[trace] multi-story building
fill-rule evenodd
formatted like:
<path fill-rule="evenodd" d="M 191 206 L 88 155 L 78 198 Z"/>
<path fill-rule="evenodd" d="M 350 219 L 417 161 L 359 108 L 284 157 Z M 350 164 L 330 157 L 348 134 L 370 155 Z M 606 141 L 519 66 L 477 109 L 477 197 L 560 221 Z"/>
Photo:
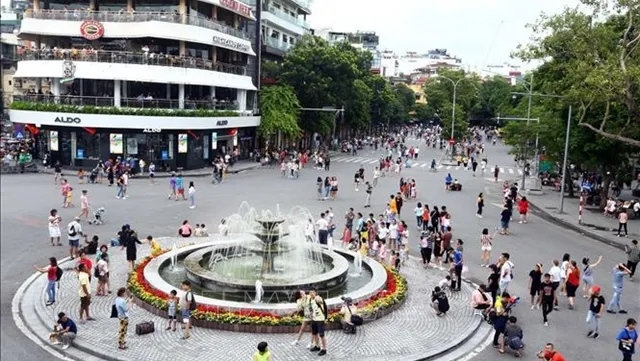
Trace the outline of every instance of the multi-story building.
<path fill-rule="evenodd" d="M 463 66 L 461 59 L 449 54 L 446 49 L 435 49 L 429 51 L 425 54 L 414 52 L 407 52 L 401 55 L 395 54 L 388 52 L 383 53 L 382 65 L 383 73 L 388 77 L 395 77 L 402 76 L 411 77 L 413 81 L 423 78 L 427 78 L 431 76 L 437 75 L 440 69 L 459 69 Z"/>
<path fill-rule="evenodd" d="M 311 0 L 262 0 L 261 24 L 262 44 L 261 54 L 263 59 L 279 61 L 284 55 L 302 36 L 311 32 L 310 26 L 306 19 L 311 13 Z M 248 0 L 247 3 L 252 6 L 252 11 L 256 11 L 257 0 Z"/>
<path fill-rule="evenodd" d="M 325 29 L 316 32 L 317 35 L 325 39 L 330 43 L 347 42 L 356 48 L 369 51 L 372 55 L 372 72 L 376 74 L 381 74 L 382 56 L 384 55 L 378 50 L 379 42 L 379 37 L 374 31 L 358 31 L 354 33 L 336 32 L 332 31 L 329 29 Z"/>
<path fill-rule="evenodd" d="M 53 160 L 60 160 L 63 164 L 81 167 L 93 167 L 98 161 L 120 157 L 140 158 L 167 168 L 196 168 L 209 164 L 218 153 L 228 153 L 236 149 L 247 156 L 254 146 L 259 117 L 253 116 L 256 96 L 255 71 L 247 65 L 255 54 L 247 27 L 256 20 L 249 6 L 236 0 L 95 0 L 74 3 L 67 0 L 33 0 L 32 7 L 24 12 L 18 35 L 20 39 L 32 41 L 35 46 L 18 48 L 16 55 L 17 69 L 14 78 L 36 78 L 35 87 L 20 96 L 15 94 L 10 115 L 12 122 L 23 124 L 32 134 L 38 134 L 40 153 L 50 152 Z M 43 84 L 50 80 L 50 91 L 44 90 Z"/>

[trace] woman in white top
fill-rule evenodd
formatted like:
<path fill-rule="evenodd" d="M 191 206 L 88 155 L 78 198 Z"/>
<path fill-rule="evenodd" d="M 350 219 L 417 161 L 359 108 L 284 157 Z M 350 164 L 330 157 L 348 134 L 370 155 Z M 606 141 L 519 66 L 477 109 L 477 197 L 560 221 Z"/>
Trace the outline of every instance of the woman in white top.
<path fill-rule="evenodd" d="M 61 235 L 60 226 L 61 218 L 57 214 L 57 209 L 52 209 L 48 218 L 48 226 L 51 244 L 53 246 L 57 245 L 62 246 L 60 239 Z M 58 242 L 54 244 L 54 240 Z"/>
<path fill-rule="evenodd" d="M 482 262 L 481 267 L 488 267 L 490 262 L 492 247 L 492 237 L 489 233 L 489 230 L 486 228 L 484 228 L 480 239 L 481 249 L 482 252 L 481 257 Z"/>
<path fill-rule="evenodd" d="M 381 175 L 381 173 L 378 167 L 375 167 L 373 174 L 373 180 L 372 184 L 374 188 L 375 187 L 377 186 L 378 179 Z"/>
<path fill-rule="evenodd" d="M 192 180 L 189 184 L 188 192 L 189 206 L 190 209 L 194 209 L 196 207 L 195 202 L 195 195 L 196 191 L 194 186 L 194 182 Z"/>
<path fill-rule="evenodd" d="M 422 229 L 422 223 L 423 219 L 424 209 L 421 202 L 418 202 L 416 207 L 414 210 L 415 215 L 416 217 L 418 231 Z"/>

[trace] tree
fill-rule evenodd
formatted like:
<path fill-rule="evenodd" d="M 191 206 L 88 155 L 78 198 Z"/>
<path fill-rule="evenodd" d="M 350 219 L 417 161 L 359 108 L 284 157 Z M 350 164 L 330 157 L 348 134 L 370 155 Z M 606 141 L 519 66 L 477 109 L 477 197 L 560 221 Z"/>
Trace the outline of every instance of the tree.
<path fill-rule="evenodd" d="M 394 91 L 386 79 L 379 75 L 374 75 L 368 78 L 368 85 L 371 90 L 371 102 L 370 106 L 371 114 L 371 118 L 374 124 L 382 125 L 386 125 L 398 118 L 400 110 L 400 105 Z"/>
<path fill-rule="evenodd" d="M 346 98 L 345 107 L 345 118 L 349 127 L 353 130 L 361 130 L 366 128 L 370 125 L 371 117 L 371 112 L 372 92 L 368 85 L 363 80 L 357 79 L 352 83 L 352 91 L 350 97 Z"/>
<path fill-rule="evenodd" d="M 547 89 L 567 97 L 569 101 L 577 105 L 577 122 L 580 126 L 602 137 L 640 148 L 640 49 L 640 1 L 636 0 L 581 0 L 581 8 L 565 9 L 563 13 L 555 15 L 542 15 L 538 22 L 530 26 L 533 32 L 530 44 L 520 47 L 515 54 L 523 60 L 548 59 L 543 65 L 555 74 Z"/>
<path fill-rule="evenodd" d="M 276 62 L 277 61 L 264 60 L 261 65 L 261 76 L 264 78 L 268 78 L 276 80 L 279 78 L 282 72 L 282 63 Z"/>
<path fill-rule="evenodd" d="M 442 114 L 439 114 L 443 124 L 442 133 L 444 138 L 451 136 L 451 132 L 452 124 L 454 126 L 453 138 L 458 140 L 462 139 L 466 137 L 469 131 L 469 125 L 468 118 L 466 117 L 462 108 L 459 104 L 456 104 L 455 125 L 451 122 L 452 116 L 453 104 L 449 102 L 443 105 Z"/>
<path fill-rule="evenodd" d="M 413 110 L 415 113 L 415 117 L 419 120 L 425 122 L 433 119 L 435 115 L 435 111 L 433 109 L 430 104 L 420 103 L 416 103 L 414 106 Z"/>
<path fill-rule="evenodd" d="M 258 130 L 261 136 L 267 139 L 279 133 L 283 136 L 291 139 L 295 139 L 301 136 L 302 132 L 298 124 L 298 115 L 301 108 L 293 88 L 283 85 L 275 85 L 273 86 L 265 87 L 260 90 L 260 100 L 261 122 Z"/>
<path fill-rule="evenodd" d="M 413 109 L 413 107 L 416 103 L 416 99 L 415 92 L 406 85 L 402 83 L 397 83 L 394 88 L 397 97 L 400 103 L 407 112 Z"/>
<path fill-rule="evenodd" d="M 483 82 L 481 84 L 478 91 L 478 103 L 476 111 L 476 116 L 483 119 L 491 119 L 496 118 L 499 114 L 503 115 L 511 109 L 510 98 L 513 90 L 511 85 L 503 76 L 494 76 L 494 77 Z"/>

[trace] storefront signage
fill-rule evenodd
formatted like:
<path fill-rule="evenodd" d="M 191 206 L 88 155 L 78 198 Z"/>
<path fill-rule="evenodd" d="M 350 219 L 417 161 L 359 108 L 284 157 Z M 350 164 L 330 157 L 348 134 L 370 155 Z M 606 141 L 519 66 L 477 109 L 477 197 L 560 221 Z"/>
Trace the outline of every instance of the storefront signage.
<path fill-rule="evenodd" d="M 251 52 L 250 46 L 247 44 L 235 41 L 230 39 L 226 39 L 219 36 L 213 36 L 212 39 L 213 44 L 234 50 L 242 51 L 247 53 Z"/>
<path fill-rule="evenodd" d="M 79 124 L 81 123 L 81 119 L 76 117 L 56 117 L 56 118 L 54 121 L 54 122 L 59 123 L 72 123 Z"/>
<path fill-rule="evenodd" d="M 238 13 L 246 17 L 251 17 L 251 11 L 250 7 L 244 4 L 234 0 L 220 0 L 220 5 L 228 9 Z"/>
<path fill-rule="evenodd" d="M 188 134 L 184 133 L 180 133 L 179 135 L 178 133 L 178 152 L 181 153 L 187 153 L 188 149 Z"/>
<path fill-rule="evenodd" d="M 100 38 L 104 35 L 104 26 L 100 22 L 93 20 L 86 20 L 81 24 L 80 29 L 81 34 L 85 39 L 90 40 L 96 40 Z"/>
<path fill-rule="evenodd" d="M 80 159 L 84 159 L 84 149 L 82 149 L 78 148 L 77 151 L 77 157 L 75 158 Z"/>
<path fill-rule="evenodd" d="M 72 60 L 67 59 L 63 61 L 62 66 L 62 77 L 60 81 L 61 84 L 65 84 L 73 82 L 75 79 L 75 75 L 76 67 Z"/>
<path fill-rule="evenodd" d="M 57 151 L 59 150 L 58 133 L 57 131 L 50 131 L 49 138 L 49 145 L 50 151 Z"/>
<path fill-rule="evenodd" d="M 144 130 L 143 128 L 143 133 L 161 133 L 162 131 L 162 129 L 160 128 L 145 128 Z"/>
<path fill-rule="evenodd" d="M 228 125 L 228 121 L 226 120 L 219 120 L 221 121 L 217 121 L 216 126 L 224 126 Z"/>
<path fill-rule="evenodd" d="M 212 132 L 211 137 L 211 148 L 214 150 L 218 149 L 217 148 L 217 134 L 216 132 Z"/>
<path fill-rule="evenodd" d="M 110 153 L 115 154 L 123 154 L 123 134 L 116 133 L 112 133 L 111 135 L 110 133 Z"/>

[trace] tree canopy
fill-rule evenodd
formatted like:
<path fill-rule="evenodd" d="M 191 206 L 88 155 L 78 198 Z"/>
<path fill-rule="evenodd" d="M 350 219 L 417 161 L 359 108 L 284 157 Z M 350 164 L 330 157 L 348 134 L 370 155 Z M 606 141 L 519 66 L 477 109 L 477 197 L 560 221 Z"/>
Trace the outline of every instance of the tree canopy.
<path fill-rule="evenodd" d="M 298 115 L 300 110 L 300 106 L 294 90 L 290 87 L 285 85 L 277 85 L 261 88 L 260 95 L 261 122 L 258 129 L 259 133 L 266 138 L 276 135 L 279 131 L 284 136 L 293 139 L 295 139 L 301 136 L 301 129 L 298 124 Z"/>
<path fill-rule="evenodd" d="M 577 124 L 601 137 L 640 147 L 640 63 L 640 0 L 580 0 L 581 6 L 574 8 L 566 8 L 562 13 L 554 15 L 543 14 L 535 24 L 530 25 L 533 35 L 529 44 L 520 47 L 515 55 L 524 60 L 545 59 L 543 67 L 550 74 L 541 90 L 568 97 L 568 101 L 577 105 Z"/>

